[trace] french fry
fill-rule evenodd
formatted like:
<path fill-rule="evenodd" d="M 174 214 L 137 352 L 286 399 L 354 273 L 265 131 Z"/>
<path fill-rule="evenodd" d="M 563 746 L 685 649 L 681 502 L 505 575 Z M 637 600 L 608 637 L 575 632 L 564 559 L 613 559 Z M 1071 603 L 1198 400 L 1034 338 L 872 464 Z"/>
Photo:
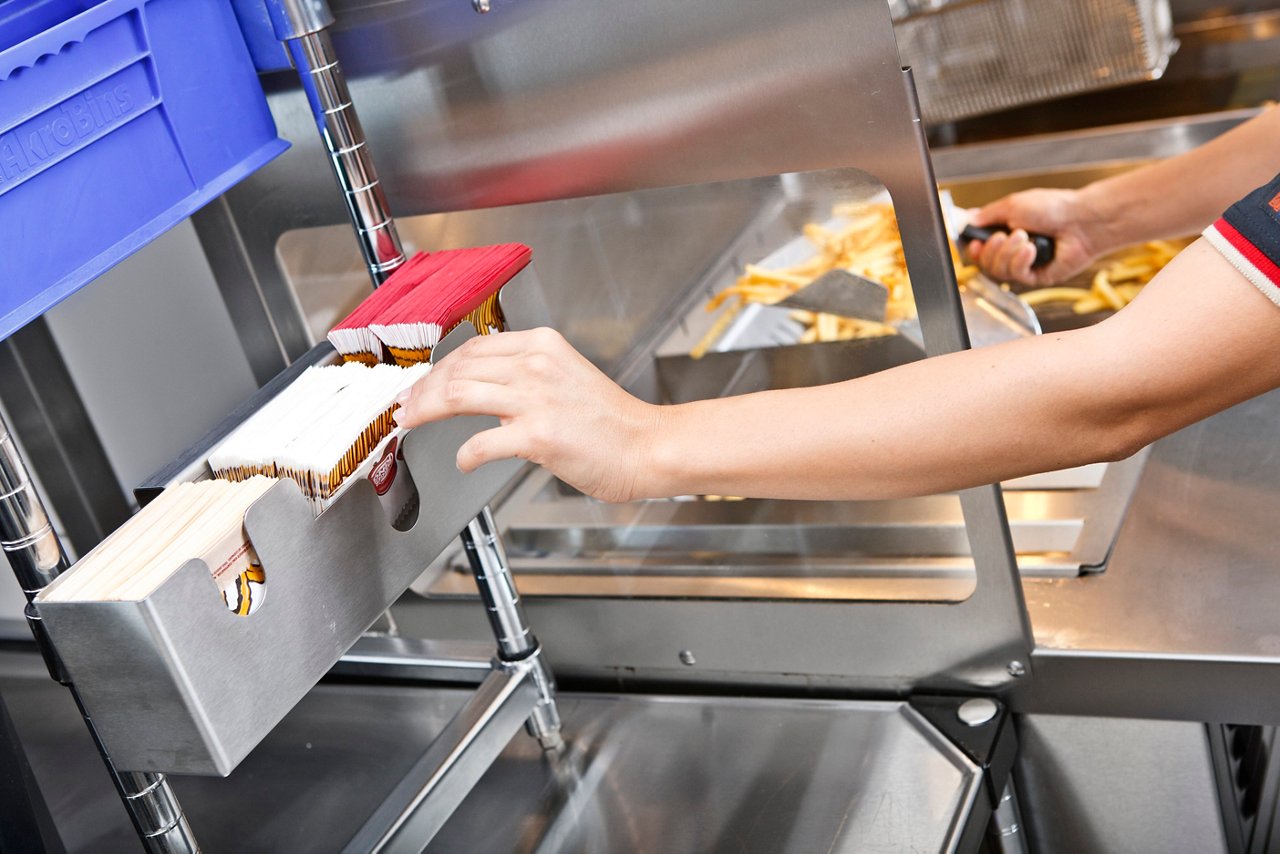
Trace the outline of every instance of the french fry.
<path fill-rule="evenodd" d="M 828 341 L 835 340 L 838 333 L 839 324 L 837 316 L 826 313 L 820 313 L 817 318 L 818 341 Z"/>
<path fill-rule="evenodd" d="M 1134 262 L 1119 261 L 1108 268 L 1109 277 L 1112 282 L 1132 280 L 1143 278 L 1148 280 L 1157 270 L 1160 265 L 1155 260 L 1145 260 Z"/>
<path fill-rule="evenodd" d="M 1093 279 L 1092 286 L 1097 295 L 1110 307 L 1115 310 L 1123 308 L 1125 303 L 1115 291 L 1111 285 L 1107 270 L 1103 269 L 1097 272 Z"/>
<path fill-rule="evenodd" d="M 1090 290 L 1084 288 L 1070 287 L 1049 287 L 1031 291 L 1021 295 L 1024 302 L 1033 307 L 1044 303 L 1060 301 L 1075 302 L 1090 295 Z"/>
<path fill-rule="evenodd" d="M 1087 314 L 1103 310 L 1108 307 L 1107 303 L 1101 296 L 1091 295 L 1082 299 L 1076 301 L 1073 306 L 1073 312 L 1076 314 Z"/>
<path fill-rule="evenodd" d="M 1153 241 L 1126 249 L 1106 259 L 1095 273 L 1090 289 L 1070 288 L 1045 288 L 1022 293 L 1022 299 L 1033 306 L 1056 301 L 1072 301 L 1075 313 L 1086 314 L 1107 309 L 1118 310 L 1132 301 L 1147 283 L 1190 241 Z"/>
<path fill-rule="evenodd" d="M 782 271 L 766 269 L 749 263 L 745 268 L 745 274 L 744 278 L 753 283 L 759 282 L 791 285 L 797 288 L 807 285 L 809 281 L 804 276 L 796 275 Z"/>
<path fill-rule="evenodd" d="M 728 328 L 732 322 L 743 308 L 745 303 L 740 302 L 728 307 L 691 351 L 690 356 L 694 359 L 701 359 L 713 344 Z"/>

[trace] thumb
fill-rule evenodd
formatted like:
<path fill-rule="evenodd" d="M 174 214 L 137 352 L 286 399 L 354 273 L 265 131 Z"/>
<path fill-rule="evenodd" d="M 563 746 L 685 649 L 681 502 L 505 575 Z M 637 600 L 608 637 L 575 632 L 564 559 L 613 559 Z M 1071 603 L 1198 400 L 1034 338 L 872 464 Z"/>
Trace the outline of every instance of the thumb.
<path fill-rule="evenodd" d="M 994 224 L 1006 224 L 1013 212 L 1015 206 L 1010 197 L 1006 196 L 982 207 L 971 213 L 970 223 L 976 226 L 986 226 Z"/>

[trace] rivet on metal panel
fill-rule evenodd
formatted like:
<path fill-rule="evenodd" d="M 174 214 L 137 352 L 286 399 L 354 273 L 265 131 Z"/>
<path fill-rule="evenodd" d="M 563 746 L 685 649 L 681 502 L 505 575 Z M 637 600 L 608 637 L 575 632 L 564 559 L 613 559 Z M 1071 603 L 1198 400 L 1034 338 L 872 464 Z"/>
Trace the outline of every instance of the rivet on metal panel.
<path fill-rule="evenodd" d="M 491 5 L 490 0 L 472 0 L 472 5 L 476 12 L 483 14 L 489 12 L 491 9 Z"/>
<path fill-rule="evenodd" d="M 1010 676 L 1017 678 L 1024 676 L 1026 672 L 1025 665 L 1019 660 L 1014 660 L 1008 663 L 1007 670 Z"/>
<path fill-rule="evenodd" d="M 981 726 L 993 720 L 999 711 L 999 707 L 996 702 L 988 698 L 975 698 L 966 701 L 957 708 L 957 716 L 960 721 L 971 727 Z"/>
<path fill-rule="evenodd" d="M 692 651 L 685 649 L 687 650 L 682 650 L 678 653 L 678 657 L 682 664 L 688 666 L 692 666 L 696 664 L 696 659 Z"/>

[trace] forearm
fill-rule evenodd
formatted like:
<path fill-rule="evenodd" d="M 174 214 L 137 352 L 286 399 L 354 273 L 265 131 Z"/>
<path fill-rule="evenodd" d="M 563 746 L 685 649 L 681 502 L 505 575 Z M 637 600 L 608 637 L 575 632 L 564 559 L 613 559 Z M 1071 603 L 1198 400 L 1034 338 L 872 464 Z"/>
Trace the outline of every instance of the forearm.
<path fill-rule="evenodd" d="M 1084 331 L 943 356 L 844 383 L 818 387 L 774 391 L 665 408 L 651 471 L 641 473 L 638 489 L 647 496 L 696 493 L 808 499 L 876 499 L 936 493 L 1126 454 L 1136 448 L 1117 402 L 1092 394 L 1092 379 L 1103 367 L 1090 364 L 1090 332 Z"/>
<path fill-rule="evenodd" d="M 637 492 L 644 496 L 707 493 L 786 498 L 873 499 L 937 493 L 1090 462 L 1124 457 L 1159 437 L 1280 384 L 1280 317 L 1271 303 L 1202 241 L 1182 253 L 1130 306 L 1099 326 L 929 359 L 841 384 L 761 393 L 666 408 L 657 428 L 648 467 L 638 473 Z"/>
<path fill-rule="evenodd" d="M 1280 169 L 1280 110 L 1270 108 L 1257 117 L 1184 154 L 1090 184 L 1082 192 L 1082 197 L 1104 225 L 1098 237 L 1104 251 L 1143 241 L 1199 232 L 1236 199 L 1272 178 Z"/>

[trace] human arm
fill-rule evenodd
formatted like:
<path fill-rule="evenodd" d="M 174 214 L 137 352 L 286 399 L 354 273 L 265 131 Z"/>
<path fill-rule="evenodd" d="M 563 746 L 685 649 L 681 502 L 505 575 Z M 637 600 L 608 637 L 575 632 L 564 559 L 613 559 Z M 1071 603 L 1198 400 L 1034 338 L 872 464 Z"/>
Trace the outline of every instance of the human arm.
<path fill-rule="evenodd" d="M 550 329 L 475 338 L 442 361 L 405 402 L 398 419 L 406 427 L 463 414 L 497 415 L 502 426 L 477 434 L 459 450 L 458 465 L 466 472 L 492 460 L 513 456 L 537 462 L 582 491 L 608 501 L 698 493 L 809 499 L 875 499 L 940 492 L 1098 460 L 1124 457 L 1164 434 L 1280 385 L 1280 310 L 1202 240 L 1177 257 L 1125 311 L 1094 327 L 934 358 L 842 383 L 669 406 L 644 404 L 617 387 Z"/>
<path fill-rule="evenodd" d="M 995 278 L 1039 285 L 1058 283 L 1085 268 L 1093 259 L 1121 247 L 1145 241 L 1194 233 L 1205 227 L 1233 201 L 1273 176 L 1280 161 L 1280 110 L 1273 108 L 1184 154 L 1091 183 L 1080 190 L 1037 189 L 1012 194 L 979 209 L 973 219 L 974 225 L 1007 224 L 1013 231 L 967 247 L 970 257 Z M 1027 231 L 1049 234 L 1057 239 L 1056 259 L 1044 268 L 1030 269 L 1035 253 L 1026 236 Z"/>

